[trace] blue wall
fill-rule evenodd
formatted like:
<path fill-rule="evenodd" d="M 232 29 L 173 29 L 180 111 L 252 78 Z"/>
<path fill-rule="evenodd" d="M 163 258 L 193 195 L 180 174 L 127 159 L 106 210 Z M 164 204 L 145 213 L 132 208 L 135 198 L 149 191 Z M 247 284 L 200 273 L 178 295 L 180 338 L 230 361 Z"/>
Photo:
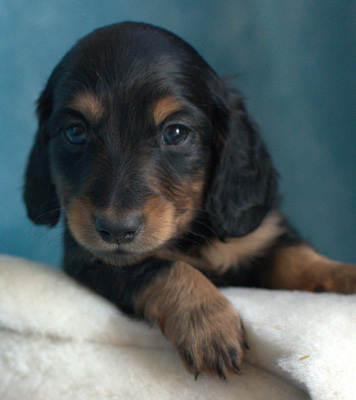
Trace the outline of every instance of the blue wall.
<path fill-rule="evenodd" d="M 227 75 L 238 74 L 236 82 L 247 98 L 247 104 L 259 125 L 283 179 L 281 186 L 285 199 L 284 210 L 303 235 L 311 240 L 319 250 L 331 257 L 346 261 L 356 261 L 356 111 L 356 1 L 271 0 L 197 1 L 180 0 L 152 1 L 36 0 L 24 2 L 5 0 L 0 4 L 0 251 L 58 265 L 60 261 L 61 245 L 61 227 L 51 230 L 35 227 L 27 220 L 21 198 L 23 170 L 36 128 L 34 113 L 34 103 L 54 66 L 77 39 L 100 26 L 124 20 L 143 21 L 167 28 L 190 42 L 219 73 Z"/>

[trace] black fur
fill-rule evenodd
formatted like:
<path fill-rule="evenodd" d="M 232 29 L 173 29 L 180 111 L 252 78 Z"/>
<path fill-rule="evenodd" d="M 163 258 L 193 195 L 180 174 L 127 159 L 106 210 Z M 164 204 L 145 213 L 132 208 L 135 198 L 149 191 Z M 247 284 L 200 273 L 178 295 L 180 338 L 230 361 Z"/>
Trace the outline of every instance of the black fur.
<path fill-rule="evenodd" d="M 251 255 L 237 269 L 235 264 L 223 274 L 205 268 L 199 264 L 200 251 L 214 240 L 226 241 L 234 237 L 243 237 L 256 229 L 271 210 L 279 209 L 278 177 L 266 148 L 247 112 L 240 94 L 217 76 L 193 48 L 169 32 L 144 24 L 124 23 L 99 29 L 81 40 L 70 50 L 55 69 L 38 101 L 39 127 L 27 167 L 24 197 L 29 217 L 37 224 L 56 225 L 62 208 L 66 218 L 64 265 L 66 272 L 113 302 L 129 315 L 139 318 L 144 317 L 135 302 L 142 291 L 172 268 L 178 258 L 187 255 L 197 260 L 197 266 L 216 285 L 264 286 L 260 266 L 273 264 L 274 253 L 287 244 L 297 244 L 302 241 L 284 220 L 284 234 L 260 257 Z M 144 214 L 144 229 L 136 237 L 146 237 L 138 247 L 125 246 L 117 237 L 109 243 L 103 239 L 112 232 L 98 231 L 97 218 L 111 218 L 108 225 L 119 224 L 123 217 L 133 212 L 142 212 L 147 205 L 155 219 L 161 221 L 161 211 L 169 204 L 174 210 L 176 227 L 168 226 L 173 232 L 164 240 L 151 244 L 153 239 L 168 227 L 160 226 L 150 235 L 146 234 L 148 216 Z M 98 118 L 94 121 L 71 105 L 76 94 L 92 93 L 99 104 Z M 153 117 L 153 107 L 161 99 L 172 95 L 180 107 L 157 124 Z M 187 139 L 179 146 L 166 146 L 161 138 L 171 126 L 187 129 Z M 73 127 L 85 133 L 85 144 L 78 146 L 68 141 L 67 131 Z M 215 360 L 212 370 L 224 377 L 220 364 Z M 178 223 L 191 211 L 191 219 L 182 228 Z M 182 348 L 183 360 L 194 360 L 186 348 Z M 168 210 L 162 220 L 171 222 Z M 172 256 L 162 257 L 162 249 Z M 159 204 L 148 203 L 153 198 Z"/>
<path fill-rule="evenodd" d="M 60 215 L 60 206 L 54 177 L 59 176 L 72 191 L 72 196 L 78 196 L 85 191 L 91 168 L 97 168 L 92 186 L 86 192 L 96 207 L 105 207 L 114 196 L 116 208 L 140 207 L 149 193 L 144 177 L 129 161 L 130 157 L 139 162 L 137 156 L 138 148 L 142 152 L 140 140 L 149 140 L 149 124 L 143 111 L 149 103 L 167 94 L 174 93 L 186 106 L 185 122 L 198 132 L 201 142 L 192 142 L 187 150 L 189 158 L 173 152 L 165 156 L 153 154 L 159 174 L 163 174 L 168 189 L 173 192 L 177 180 L 194 175 L 195 171 L 202 167 L 206 169 L 204 203 L 189 232 L 175 240 L 180 249 L 188 249 L 197 243 L 203 244 L 217 236 L 221 239 L 244 236 L 256 228 L 271 209 L 278 208 L 277 176 L 265 146 L 247 113 L 240 94 L 217 76 L 193 48 L 169 32 L 144 24 L 125 23 L 100 29 L 78 42 L 56 67 L 38 101 L 39 128 L 27 167 L 24 197 L 29 216 L 36 224 L 56 225 Z M 133 313 L 132 299 L 136 290 L 147 283 L 146 278 L 139 280 L 136 276 L 155 275 L 160 268 L 160 263 L 151 259 L 137 265 L 132 276 L 133 286 L 127 284 L 125 269 L 113 272 L 112 267 L 100 268 L 104 261 L 94 257 L 78 243 L 68 228 L 66 232 L 64 265 L 67 272 L 117 303 L 126 312 Z M 103 121 L 96 127 L 86 154 L 65 147 L 61 133 L 63 126 L 78 118 L 73 112 L 68 116 L 66 105 L 75 93 L 90 89 L 100 97 L 105 108 Z M 93 157 L 99 152 L 107 152 L 107 165 L 94 164 Z M 122 254 L 122 259 L 131 267 L 137 262 Z M 242 284 L 248 280 L 239 278 L 236 282 Z M 120 185 L 115 180 L 121 172 Z M 120 134 L 113 136 L 113 129 Z M 242 269 L 237 276 L 244 275 Z M 122 142 L 127 145 L 123 151 Z M 158 149 L 150 148 L 153 153 Z M 114 288 L 108 289 L 114 283 Z"/>

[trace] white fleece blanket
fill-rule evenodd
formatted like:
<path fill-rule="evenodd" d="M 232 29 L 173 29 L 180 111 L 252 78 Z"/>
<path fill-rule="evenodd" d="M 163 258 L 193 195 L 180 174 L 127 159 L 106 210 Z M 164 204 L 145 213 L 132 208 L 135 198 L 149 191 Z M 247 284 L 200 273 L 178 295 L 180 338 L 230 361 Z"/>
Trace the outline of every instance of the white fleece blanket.
<path fill-rule="evenodd" d="M 240 376 L 233 376 L 227 384 L 214 377 L 202 376 L 195 382 L 193 376 L 187 373 L 171 345 L 157 329 L 126 318 L 111 304 L 75 283 L 60 271 L 18 258 L 0 256 L 0 400 L 53 400 L 176 399 L 292 400 L 296 399 L 341 400 L 356 400 L 356 295 L 349 296 L 231 288 L 222 291 L 242 315 L 250 348 Z"/>

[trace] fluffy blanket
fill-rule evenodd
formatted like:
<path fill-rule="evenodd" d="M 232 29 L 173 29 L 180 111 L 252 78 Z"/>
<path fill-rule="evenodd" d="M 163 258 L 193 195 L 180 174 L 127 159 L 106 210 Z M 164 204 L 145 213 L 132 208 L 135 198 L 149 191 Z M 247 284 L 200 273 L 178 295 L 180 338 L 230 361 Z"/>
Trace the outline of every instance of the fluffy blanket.
<path fill-rule="evenodd" d="M 176 399 L 257 399 L 289 400 L 300 399 L 339 400 L 356 398 L 356 296 L 260 290 L 234 288 L 222 290 L 242 316 L 250 347 L 240 376 L 233 376 L 226 384 L 217 378 L 201 375 L 197 381 L 185 370 L 172 346 L 157 329 L 126 318 L 111 304 L 72 281 L 60 271 L 17 258 L 0 256 L 0 400 L 53 400 Z"/>

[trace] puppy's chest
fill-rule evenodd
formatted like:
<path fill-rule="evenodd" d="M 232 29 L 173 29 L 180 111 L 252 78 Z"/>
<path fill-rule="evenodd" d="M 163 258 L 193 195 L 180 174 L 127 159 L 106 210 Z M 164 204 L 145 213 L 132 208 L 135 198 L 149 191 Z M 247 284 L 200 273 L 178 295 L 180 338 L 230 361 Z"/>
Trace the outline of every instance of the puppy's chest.
<path fill-rule="evenodd" d="M 184 261 L 204 271 L 211 271 L 219 275 L 225 273 L 230 267 L 238 267 L 241 262 L 245 262 L 254 257 L 261 256 L 267 253 L 269 248 L 274 244 L 278 237 L 284 233 L 285 229 L 281 224 L 281 217 L 279 213 L 273 212 L 265 218 L 261 225 L 255 230 L 246 236 L 239 238 L 228 238 L 224 243 L 218 239 L 214 239 L 201 246 L 194 246 L 186 252 L 181 251 L 174 249 L 168 249 L 160 251 L 158 257 L 175 261 Z"/>

